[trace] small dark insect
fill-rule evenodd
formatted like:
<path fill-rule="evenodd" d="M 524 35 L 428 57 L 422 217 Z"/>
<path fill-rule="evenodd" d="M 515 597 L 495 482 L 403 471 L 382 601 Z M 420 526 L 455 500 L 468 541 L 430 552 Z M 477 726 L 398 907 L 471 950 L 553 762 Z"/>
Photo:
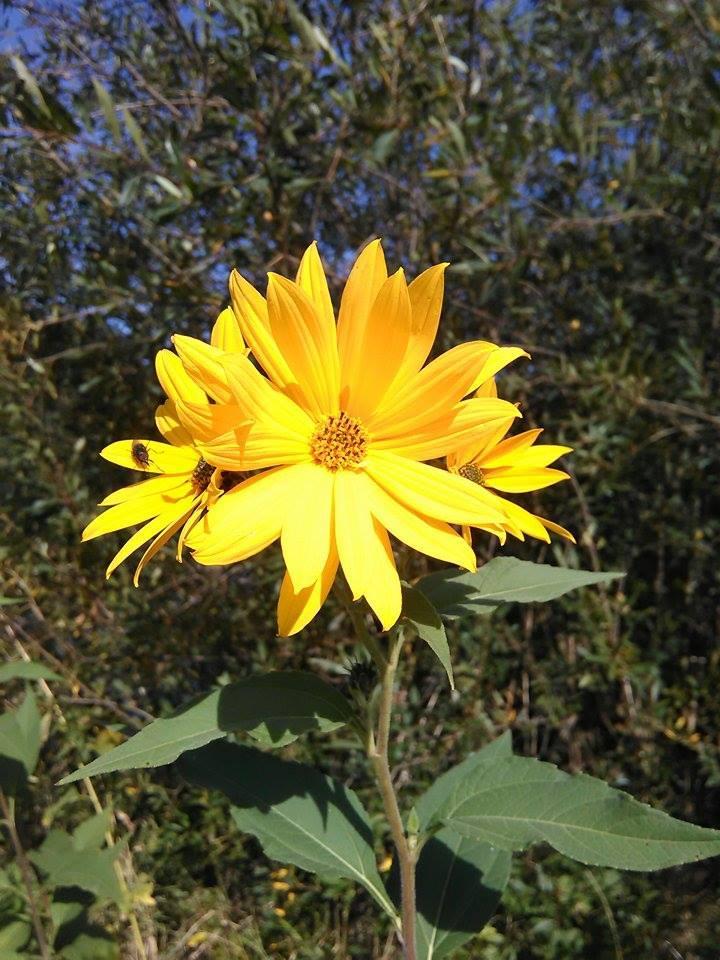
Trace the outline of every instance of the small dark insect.
<path fill-rule="evenodd" d="M 139 468 L 143 469 L 147 469 L 150 463 L 149 452 L 147 446 L 143 443 L 139 441 L 134 441 L 132 445 L 131 452 L 132 459 Z"/>

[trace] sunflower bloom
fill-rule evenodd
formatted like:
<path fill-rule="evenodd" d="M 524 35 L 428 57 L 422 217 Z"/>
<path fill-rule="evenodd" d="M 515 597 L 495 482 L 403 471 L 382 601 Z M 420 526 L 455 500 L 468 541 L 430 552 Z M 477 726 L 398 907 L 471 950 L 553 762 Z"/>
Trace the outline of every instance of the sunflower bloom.
<path fill-rule="evenodd" d="M 216 402 L 210 406 L 178 398 L 178 417 L 192 434 L 217 429 L 215 437 L 196 443 L 204 459 L 223 470 L 254 474 L 215 502 L 186 539 L 196 561 L 207 565 L 227 564 L 247 559 L 279 539 L 287 569 L 278 598 L 279 633 L 294 634 L 313 618 L 325 600 L 340 564 L 355 600 L 364 597 L 386 630 L 399 619 L 402 593 L 388 533 L 422 553 L 473 570 L 476 564 L 473 551 L 451 524 L 471 524 L 500 536 L 509 518 L 496 496 L 466 478 L 425 462 L 444 457 L 491 423 L 519 417 L 516 407 L 495 397 L 465 398 L 525 351 L 481 341 L 462 344 L 426 364 L 438 328 L 446 264 L 433 266 L 407 285 L 402 269 L 388 277 L 382 246 L 376 239 L 359 255 L 345 287 L 336 323 L 325 274 L 315 244 L 304 253 L 295 281 L 269 273 L 266 298 L 235 271 L 229 280 L 233 308 L 244 339 L 265 375 L 242 353 L 229 354 L 192 338 L 177 335 L 173 342 L 189 374 Z"/>
<path fill-rule="evenodd" d="M 156 476 L 116 490 L 99 504 L 109 508 L 93 520 L 82 533 L 83 541 L 139 524 L 143 524 L 115 555 L 106 570 L 106 578 L 131 554 L 150 541 L 136 568 L 134 579 L 136 587 L 142 569 L 173 535 L 179 531 L 177 554 L 179 560 L 186 536 L 204 513 L 220 496 L 227 481 L 217 469 L 205 460 L 195 441 L 208 438 L 208 430 L 196 429 L 192 434 L 183 423 L 178 413 L 179 400 L 210 409 L 206 393 L 187 375 L 177 355 L 163 349 L 156 357 L 156 370 L 161 384 L 169 399 L 157 408 L 155 419 L 157 428 L 167 442 L 150 439 L 121 440 L 110 444 L 101 451 L 101 456 L 115 464 Z M 212 342 L 218 351 L 244 351 L 245 347 L 232 311 L 226 308 L 219 316 L 212 333 Z"/>
<path fill-rule="evenodd" d="M 558 458 L 570 452 L 572 448 L 558 445 L 535 445 L 543 429 L 534 429 L 506 438 L 514 419 L 508 418 L 489 425 L 468 443 L 454 450 L 446 459 L 448 469 L 454 474 L 467 478 L 487 491 L 508 516 L 503 529 L 523 541 L 525 534 L 550 543 L 549 530 L 575 543 L 573 535 L 560 525 L 536 515 L 495 492 L 522 493 L 538 490 L 570 478 L 564 471 L 550 467 Z M 494 380 L 488 380 L 475 394 L 487 397 L 498 396 Z M 470 525 L 463 525 L 463 536 L 470 543 Z"/>

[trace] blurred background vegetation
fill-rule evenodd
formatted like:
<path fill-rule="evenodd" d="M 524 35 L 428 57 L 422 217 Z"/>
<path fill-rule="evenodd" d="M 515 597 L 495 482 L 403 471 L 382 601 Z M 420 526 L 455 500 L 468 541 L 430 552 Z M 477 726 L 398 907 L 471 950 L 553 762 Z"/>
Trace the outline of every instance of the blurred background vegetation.
<path fill-rule="evenodd" d="M 91 913 L 109 934 L 101 956 L 137 958 L 161 958 L 395 958 L 366 894 L 273 864 L 229 823 L 223 799 L 186 787 L 172 769 L 109 776 L 97 783 L 98 796 L 53 786 L 62 775 L 221 678 L 291 665 L 330 670 L 352 654 L 351 627 L 332 603 L 300 638 L 276 639 L 273 608 L 282 560 L 275 551 L 231 570 L 176 564 L 169 550 L 135 591 L 128 569 L 103 580 L 113 546 L 106 538 L 81 547 L 78 536 L 102 497 L 126 478 L 96 455 L 111 439 L 148 435 L 159 394 L 153 357 L 176 331 L 203 337 L 227 299 L 226 276 L 233 265 L 259 284 L 268 268 L 292 274 L 305 245 L 318 238 L 336 300 L 354 251 L 374 235 L 384 236 L 388 260 L 413 275 L 435 261 L 451 260 L 439 349 L 474 336 L 527 346 L 534 360 L 503 378 L 501 388 L 552 441 L 570 444 L 572 481 L 530 500 L 578 534 L 578 546 L 509 545 L 508 551 L 541 561 L 629 572 L 621 592 L 588 590 L 546 607 L 525 609 L 453 633 L 458 690 L 450 696 L 441 667 L 420 647 L 409 650 L 405 677 L 414 684 L 397 709 L 415 732 L 395 743 L 396 776 L 407 800 L 445 766 L 510 727 L 518 750 L 598 775 L 681 817 L 712 826 L 720 821 L 719 528 L 720 4 L 701 0 L 441 0 L 195 0 L 33 0 L 2 4 L 0 82 L 0 311 L 1 473 L 0 642 L 5 660 L 26 653 L 65 678 L 37 691 L 48 734 L 36 775 L 18 799 L 18 834 L 26 850 L 38 849 L 50 826 L 70 831 L 101 806 L 112 809 L 127 895 L 121 908 L 102 900 Z M 720 865 L 715 861 L 648 876 L 584 869 L 539 848 L 516 860 L 511 886 L 493 923 L 457 957 L 493 960 L 716 960 L 720 954 Z M 363 759 L 343 739 L 310 739 L 288 749 L 367 792 Z M 15 854 L 8 843 L 1 854 L 0 927 L 25 911 Z M 37 956 L 37 944 L 18 938 L 6 956 Z M 6 705 L 20 702 L 20 683 L 2 687 Z"/>

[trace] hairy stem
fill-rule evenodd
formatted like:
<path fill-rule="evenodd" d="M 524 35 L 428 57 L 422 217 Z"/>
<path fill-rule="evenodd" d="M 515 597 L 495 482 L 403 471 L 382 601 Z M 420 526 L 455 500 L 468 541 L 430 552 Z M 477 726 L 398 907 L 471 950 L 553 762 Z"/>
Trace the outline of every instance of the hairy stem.
<path fill-rule="evenodd" d="M 39 950 L 43 960 L 50 960 L 51 954 L 47 938 L 37 904 L 34 875 L 27 858 L 18 833 L 15 822 L 13 800 L 7 798 L 0 788 L 0 806 L 14 850 L 25 888 L 28 905 Z"/>
<path fill-rule="evenodd" d="M 405 831 L 391 774 L 388 756 L 394 683 L 403 642 L 402 629 L 390 634 L 389 654 L 383 666 L 377 730 L 375 737 L 371 734 L 368 741 L 368 755 L 372 765 L 381 795 L 391 834 L 396 850 L 400 875 L 402 936 L 405 960 L 417 960 L 415 933 L 416 911 L 415 878 L 415 853 L 408 841 Z"/>

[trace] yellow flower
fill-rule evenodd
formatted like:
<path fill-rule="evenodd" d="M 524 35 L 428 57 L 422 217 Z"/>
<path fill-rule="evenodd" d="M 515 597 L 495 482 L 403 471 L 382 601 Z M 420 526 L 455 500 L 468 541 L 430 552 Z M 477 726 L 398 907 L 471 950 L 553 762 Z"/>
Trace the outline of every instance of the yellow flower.
<path fill-rule="evenodd" d="M 535 515 L 511 501 L 492 492 L 496 490 L 508 493 L 520 493 L 538 490 L 569 478 L 566 472 L 548 466 L 561 456 L 572 451 L 570 447 L 555 445 L 534 445 L 543 429 L 535 429 L 504 439 L 514 421 L 510 418 L 489 425 L 467 444 L 460 447 L 447 456 L 447 466 L 452 473 L 466 478 L 484 488 L 507 515 L 507 520 L 502 524 L 505 530 L 523 541 L 525 534 L 550 542 L 549 530 L 575 543 L 573 535 L 558 524 Z M 486 397 L 496 396 L 497 392 L 494 380 L 489 380 L 476 393 Z M 470 525 L 463 525 L 463 536 L 470 543 Z"/>
<path fill-rule="evenodd" d="M 279 538 L 287 568 L 278 604 L 279 632 L 284 635 L 295 633 L 313 618 L 326 598 L 340 563 L 355 600 L 364 596 L 386 630 L 398 620 L 401 606 L 401 589 L 388 532 L 418 551 L 474 570 L 475 555 L 451 524 L 472 524 L 501 536 L 507 514 L 490 493 L 465 478 L 424 462 L 445 456 L 492 420 L 519 417 L 515 406 L 493 397 L 464 398 L 524 351 L 481 341 L 462 344 L 424 366 L 435 338 L 441 309 L 446 263 L 429 268 L 408 286 L 401 269 L 389 278 L 380 241 L 375 240 L 360 254 L 346 283 L 336 324 L 325 275 L 314 243 L 303 256 L 295 282 L 270 273 L 266 299 L 235 271 L 230 282 L 233 307 L 244 338 L 267 377 L 244 354 L 228 354 L 192 338 L 177 335 L 173 342 L 189 374 L 217 401 L 211 407 L 178 399 L 178 414 L 190 430 L 209 429 L 208 418 L 236 417 L 235 426 L 198 445 L 204 458 L 223 470 L 256 472 L 216 502 L 186 540 L 198 562 L 210 565 L 235 563 L 254 555 Z"/>
<path fill-rule="evenodd" d="M 83 541 L 138 524 L 143 524 L 114 556 L 106 571 L 106 578 L 132 553 L 151 540 L 136 569 L 134 580 L 136 587 L 142 569 L 176 532 L 180 531 L 177 552 L 179 558 L 187 535 L 206 509 L 221 496 L 223 479 L 220 471 L 206 461 L 196 443 L 197 439 L 207 439 L 218 426 L 214 422 L 209 432 L 193 426 L 193 431 L 188 430 L 178 413 L 179 400 L 210 409 L 206 393 L 187 375 L 177 355 L 162 349 L 155 360 L 159 380 L 169 399 L 157 408 L 155 419 L 157 427 L 167 443 L 150 439 L 123 440 L 112 443 L 101 451 L 101 456 L 113 463 L 158 476 L 116 490 L 99 504 L 110 508 L 93 520 L 83 531 Z M 244 351 L 244 344 L 232 310 L 228 308 L 221 313 L 213 329 L 212 342 L 218 351 Z"/>

